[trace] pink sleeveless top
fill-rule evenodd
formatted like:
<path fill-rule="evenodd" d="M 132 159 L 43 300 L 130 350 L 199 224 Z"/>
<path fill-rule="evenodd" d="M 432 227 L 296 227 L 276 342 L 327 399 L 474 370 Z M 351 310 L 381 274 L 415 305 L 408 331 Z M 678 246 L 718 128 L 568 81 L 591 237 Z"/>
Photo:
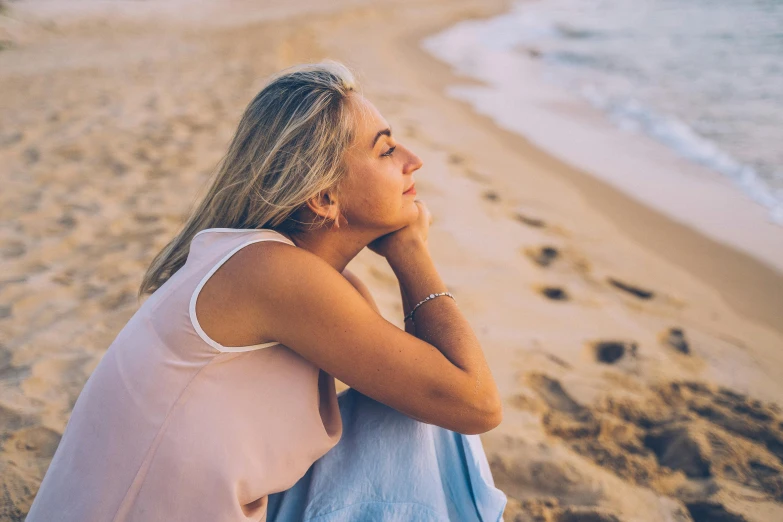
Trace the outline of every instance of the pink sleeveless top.
<path fill-rule="evenodd" d="M 260 241 L 281 241 L 295 246 L 287 237 L 270 229 L 207 229 L 194 236 L 186 264 L 147 299 L 118 335 L 88 379 L 74 407 L 61 440 L 26 520 L 30 522 L 175 521 L 204 522 L 266 521 L 267 495 L 290 488 L 322 456 L 340 440 L 342 427 L 333 378 L 284 345 L 274 342 L 242 347 L 224 347 L 207 336 L 195 316 L 196 297 L 210 276 L 239 249 Z"/>

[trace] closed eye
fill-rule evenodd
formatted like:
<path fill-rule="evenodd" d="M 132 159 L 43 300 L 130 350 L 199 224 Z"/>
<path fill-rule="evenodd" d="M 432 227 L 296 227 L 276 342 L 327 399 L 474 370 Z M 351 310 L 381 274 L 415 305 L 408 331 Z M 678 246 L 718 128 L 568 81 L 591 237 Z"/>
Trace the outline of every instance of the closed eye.
<path fill-rule="evenodd" d="M 388 151 L 380 155 L 383 156 L 387 156 L 385 157 L 391 156 L 396 148 L 396 146 L 392 146 Z"/>

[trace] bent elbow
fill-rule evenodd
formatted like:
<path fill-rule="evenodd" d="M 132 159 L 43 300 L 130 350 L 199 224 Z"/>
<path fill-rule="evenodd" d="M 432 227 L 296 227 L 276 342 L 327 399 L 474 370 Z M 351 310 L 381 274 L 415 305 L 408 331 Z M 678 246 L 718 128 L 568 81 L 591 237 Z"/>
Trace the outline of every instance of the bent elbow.
<path fill-rule="evenodd" d="M 475 415 L 473 421 L 470 426 L 467 426 L 459 432 L 466 435 L 476 435 L 488 432 L 500 425 L 503 418 L 503 409 L 500 400 L 494 402 L 490 407 L 483 409 Z"/>
<path fill-rule="evenodd" d="M 432 395 L 434 404 L 440 403 L 441 406 L 437 408 L 437 414 L 441 420 L 433 423 L 450 430 L 465 435 L 474 435 L 488 432 L 500 425 L 503 419 L 503 406 L 499 391 L 493 381 L 489 387 L 486 383 L 480 393 L 476 393 L 476 380 L 472 379 L 465 381 L 466 385 L 455 391 L 453 383 L 445 390 L 436 388 Z"/>
<path fill-rule="evenodd" d="M 501 424 L 503 419 L 503 410 L 502 403 L 498 402 L 497 406 L 492 413 L 490 417 L 488 427 L 486 431 L 489 431 L 495 428 Z"/>

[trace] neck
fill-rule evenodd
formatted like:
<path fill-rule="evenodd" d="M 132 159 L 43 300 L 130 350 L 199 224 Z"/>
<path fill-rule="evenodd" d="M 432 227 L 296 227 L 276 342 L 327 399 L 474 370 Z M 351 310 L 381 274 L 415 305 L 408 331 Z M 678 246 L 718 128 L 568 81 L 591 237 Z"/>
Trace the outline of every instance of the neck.
<path fill-rule="evenodd" d="M 371 232 L 356 230 L 344 225 L 338 228 L 326 227 L 315 230 L 306 231 L 296 235 L 285 234 L 296 246 L 312 253 L 321 258 L 340 273 L 344 271 L 349 262 L 366 246 L 379 235 Z"/>

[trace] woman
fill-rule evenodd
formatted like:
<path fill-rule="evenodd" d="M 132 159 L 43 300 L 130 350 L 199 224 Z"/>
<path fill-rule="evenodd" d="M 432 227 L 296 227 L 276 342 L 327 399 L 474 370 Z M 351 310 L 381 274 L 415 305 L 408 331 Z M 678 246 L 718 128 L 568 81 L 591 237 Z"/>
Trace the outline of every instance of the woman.
<path fill-rule="evenodd" d="M 478 434 L 498 426 L 502 415 L 499 394 L 476 337 L 437 272 L 426 248 L 430 213 L 415 197 L 414 175 L 423 162 L 397 140 L 376 108 L 358 92 L 350 71 L 337 62 L 293 67 L 275 76 L 247 107 L 211 188 L 178 235 L 156 256 L 141 282 L 140 295 L 151 294 L 109 347 L 79 396 L 60 443 L 28 515 L 27 521 L 211 521 L 265 520 L 270 494 L 291 489 L 341 438 L 344 428 L 339 408 L 360 393 L 368 401 L 359 413 L 435 426 L 452 436 L 452 445 L 434 443 L 416 455 L 438 459 L 474 447 Z M 345 266 L 364 246 L 385 257 L 399 280 L 407 327 L 404 332 L 381 317 L 364 285 Z M 334 376 L 352 387 L 352 394 L 337 404 Z M 411 444 L 402 431 L 378 436 L 398 445 Z M 408 480 L 409 463 L 400 463 L 399 481 Z M 278 521 L 290 501 L 276 504 Z M 362 424 L 351 424 L 352 435 L 361 436 Z M 484 456 L 463 461 L 474 467 Z"/>

